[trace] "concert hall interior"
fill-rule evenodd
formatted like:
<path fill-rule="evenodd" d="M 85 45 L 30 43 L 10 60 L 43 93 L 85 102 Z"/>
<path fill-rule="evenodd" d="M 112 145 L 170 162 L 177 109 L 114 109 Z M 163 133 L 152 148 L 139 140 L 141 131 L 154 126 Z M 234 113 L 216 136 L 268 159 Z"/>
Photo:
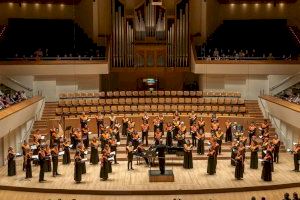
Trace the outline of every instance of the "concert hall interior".
<path fill-rule="evenodd" d="M 248 200 L 297 200 L 300 193 L 300 42 L 300 0 L 0 0 L 0 199 L 29 200 L 133 199 L 198 200 Z"/>

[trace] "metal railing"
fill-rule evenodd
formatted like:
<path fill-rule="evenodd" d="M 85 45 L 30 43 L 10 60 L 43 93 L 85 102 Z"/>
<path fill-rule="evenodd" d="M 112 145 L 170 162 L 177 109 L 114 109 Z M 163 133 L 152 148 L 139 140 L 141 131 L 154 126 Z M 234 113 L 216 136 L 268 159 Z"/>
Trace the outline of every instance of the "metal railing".
<path fill-rule="evenodd" d="M 291 60 L 291 57 L 267 57 L 269 56 L 263 57 L 248 57 L 232 56 L 223 56 L 217 57 L 201 56 L 197 56 L 197 59 L 200 60 L 214 61 L 223 60 Z"/>
<path fill-rule="evenodd" d="M 16 58 L 10 57 L 4 58 L 0 58 L 1 61 L 46 61 L 63 60 L 77 60 L 90 61 L 95 60 L 93 61 L 102 60 L 106 60 L 106 57 L 104 56 L 99 57 L 97 56 L 82 56 L 72 57 L 58 56 L 56 57 L 14 57 Z"/>
<path fill-rule="evenodd" d="M 300 75 L 300 72 L 297 73 L 292 75 L 284 79 L 276 85 L 272 87 L 268 90 L 270 90 L 270 92 L 274 90 L 282 85 L 293 78 Z M 300 79 L 299 80 L 300 82 Z"/>

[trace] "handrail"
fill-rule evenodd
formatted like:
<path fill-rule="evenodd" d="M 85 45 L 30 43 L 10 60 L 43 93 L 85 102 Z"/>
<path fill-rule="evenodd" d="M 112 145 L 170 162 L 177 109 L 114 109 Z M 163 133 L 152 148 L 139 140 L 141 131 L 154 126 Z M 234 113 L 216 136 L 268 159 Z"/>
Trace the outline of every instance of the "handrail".
<path fill-rule="evenodd" d="M 274 86 L 269 89 L 271 91 L 272 91 L 284 84 L 284 83 L 297 76 L 300 75 L 300 72 L 297 73 L 292 75 L 282 80 L 281 82 Z"/>
<path fill-rule="evenodd" d="M 6 76 L 5 77 L 5 78 L 14 83 L 18 85 L 24 89 L 25 89 L 31 92 L 34 90 L 32 89 L 28 87 L 27 87 L 18 81 L 10 77 Z"/>

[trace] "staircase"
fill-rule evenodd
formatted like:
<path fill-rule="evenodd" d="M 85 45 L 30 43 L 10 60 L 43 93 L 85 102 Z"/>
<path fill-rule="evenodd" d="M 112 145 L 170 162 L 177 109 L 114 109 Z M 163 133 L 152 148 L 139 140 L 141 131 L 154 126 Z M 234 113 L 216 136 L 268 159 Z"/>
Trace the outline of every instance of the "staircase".
<path fill-rule="evenodd" d="M 42 135 L 47 135 L 48 133 L 48 120 L 56 118 L 55 109 L 57 106 L 57 102 L 47 102 L 49 103 L 45 103 L 45 105 L 42 116 L 41 120 L 38 120 L 34 122 L 33 130 L 29 138 L 29 142 L 31 142 L 33 137 L 33 134 L 35 130 L 39 129 Z"/>

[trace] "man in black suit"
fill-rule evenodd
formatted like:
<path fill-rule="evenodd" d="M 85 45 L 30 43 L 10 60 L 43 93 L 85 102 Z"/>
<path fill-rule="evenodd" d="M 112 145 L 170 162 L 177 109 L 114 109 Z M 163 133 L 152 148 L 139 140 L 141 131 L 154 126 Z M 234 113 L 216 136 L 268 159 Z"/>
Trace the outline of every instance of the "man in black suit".
<path fill-rule="evenodd" d="M 161 174 L 165 174 L 165 157 L 166 145 L 164 145 L 162 140 L 160 140 L 158 146 L 157 144 L 156 151 L 158 152 L 159 166 Z"/>

